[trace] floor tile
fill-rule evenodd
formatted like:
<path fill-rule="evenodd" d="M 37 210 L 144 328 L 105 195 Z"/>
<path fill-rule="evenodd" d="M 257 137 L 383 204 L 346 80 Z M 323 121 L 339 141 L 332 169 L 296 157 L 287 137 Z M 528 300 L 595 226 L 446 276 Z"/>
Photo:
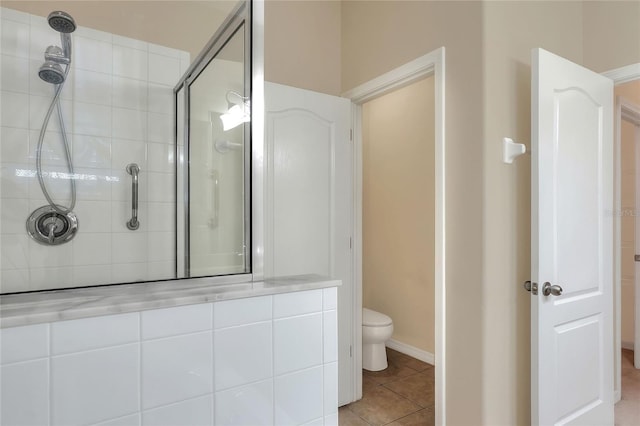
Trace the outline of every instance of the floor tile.
<path fill-rule="evenodd" d="M 416 374 L 388 383 L 383 386 L 419 405 L 424 408 L 434 406 L 434 383 L 433 379 L 430 375 L 423 373 L 416 373 Z"/>
<path fill-rule="evenodd" d="M 435 426 L 435 416 L 434 412 L 432 408 L 426 408 L 395 421 L 389 424 L 389 426 Z"/>
<path fill-rule="evenodd" d="M 636 401 L 631 401 L 623 399 L 615 405 L 615 426 L 636 426 L 639 424 L 640 414 L 640 402 Z"/>
<path fill-rule="evenodd" d="M 434 366 L 399 352 L 392 349 L 387 348 L 387 357 L 389 362 L 395 364 L 399 366 L 405 366 L 413 369 L 417 371 L 423 371 L 429 369 L 433 369 Z"/>
<path fill-rule="evenodd" d="M 339 409 L 339 426 L 369 426 L 369 424 L 345 406 Z"/>
<path fill-rule="evenodd" d="M 365 376 L 380 384 L 383 384 L 394 381 L 400 378 L 409 376 L 416 373 L 417 371 L 413 369 L 406 366 L 398 365 L 390 363 L 387 369 L 380 371 L 373 372 L 371 371 L 363 370 L 363 377 Z"/>
<path fill-rule="evenodd" d="M 349 409 L 367 422 L 372 425 L 383 425 L 406 416 L 420 410 L 420 407 L 412 402 L 388 389 L 382 386 L 379 386 L 374 388 L 359 401 L 349 405 Z"/>

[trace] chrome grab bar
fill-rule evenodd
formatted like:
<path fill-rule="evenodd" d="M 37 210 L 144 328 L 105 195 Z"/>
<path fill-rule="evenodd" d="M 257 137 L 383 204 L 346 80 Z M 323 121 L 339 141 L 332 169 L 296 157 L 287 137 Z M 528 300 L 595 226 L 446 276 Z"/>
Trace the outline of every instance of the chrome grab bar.
<path fill-rule="evenodd" d="M 130 220 L 126 223 L 127 228 L 131 230 L 136 230 L 139 228 L 140 224 L 138 220 L 138 197 L 139 175 L 140 170 L 139 166 L 135 163 L 129 163 L 126 168 L 127 173 L 132 176 L 132 216 Z"/>

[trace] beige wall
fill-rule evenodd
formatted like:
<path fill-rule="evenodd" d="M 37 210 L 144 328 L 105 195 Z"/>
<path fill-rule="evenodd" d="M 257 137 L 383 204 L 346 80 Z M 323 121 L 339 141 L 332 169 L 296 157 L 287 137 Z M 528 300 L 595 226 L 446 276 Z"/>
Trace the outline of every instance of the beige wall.
<path fill-rule="evenodd" d="M 363 306 L 389 315 L 394 321 L 393 339 L 433 354 L 434 349 L 434 245 L 434 202 L 434 121 L 435 115 L 434 78 L 429 77 L 364 104 L 362 118 L 363 150 Z"/>
<path fill-rule="evenodd" d="M 637 62 L 640 56 L 640 1 L 636 0 L 628 1 L 583 1 L 583 14 L 584 58 L 583 65 L 597 72 L 602 72 Z"/>
<path fill-rule="evenodd" d="M 237 1 L 216 0 L 212 1 L 171 0 L 167 1 L 146 0 L 130 1 L 101 1 L 97 0 L 79 1 L 60 1 L 56 0 L 36 1 L 11 1 L 1 0 L 0 6 L 14 9 L 46 17 L 52 10 L 64 10 L 72 15 L 77 25 L 87 27 L 190 52 L 192 58 L 196 57 L 237 3 Z"/>
<path fill-rule="evenodd" d="M 634 260 L 635 248 L 635 223 L 637 214 L 636 207 L 636 187 L 635 183 L 636 163 L 635 151 L 636 147 L 636 128 L 631 122 L 621 121 L 621 207 L 623 213 L 621 223 L 622 258 L 621 279 L 621 339 L 623 343 L 633 344 L 634 340 L 635 323 L 634 319 L 635 309 L 634 303 L 635 299 L 635 264 Z M 640 81 L 635 81 L 616 87 L 615 94 L 621 97 L 640 106 Z"/>
<path fill-rule="evenodd" d="M 640 52 L 637 48 L 638 20 L 626 18 L 638 6 L 612 2 L 485 2 L 479 3 L 415 2 L 361 2 L 343 1 L 342 83 L 344 91 L 443 45 L 447 50 L 446 164 L 447 196 L 446 216 L 447 250 L 447 424 L 513 425 L 530 423 L 530 323 L 529 296 L 521 287 L 530 274 L 530 156 L 519 158 L 513 167 L 501 163 L 501 138 L 507 135 L 528 144 L 530 140 L 530 50 L 541 46 L 573 61 L 605 70 L 640 61 Z M 609 7 L 617 11 L 612 22 L 598 22 L 598 12 Z M 603 39 L 616 40 L 615 47 L 595 48 L 595 42 Z"/>
<path fill-rule="evenodd" d="M 448 282 L 447 295 L 447 397 L 451 405 L 447 410 L 447 423 L 451 425 L 461 424 L 478 425 L 482 418 L 483 395 L 482 352 L 483 345 L 481 324 L 484 295 L 481 283 L 482 271 L 482 136 L 483 120 L 482 97 L 482 6 L 481 2 L 342 1 L 342 90 L 346 91 L 396 67 L 442 46 L 446 46 L 446 82 L 447 186 L 447 249 L 448 263 L 446 272 Z"/>
<path fill-rule="evenodd" d="M 273 82 L 333 95 L 339 95 L 341 86 L 340 64 L 341 40 L 341 1 L 313 0 L 295 1 L 265 0 L 265 80 Z"/>

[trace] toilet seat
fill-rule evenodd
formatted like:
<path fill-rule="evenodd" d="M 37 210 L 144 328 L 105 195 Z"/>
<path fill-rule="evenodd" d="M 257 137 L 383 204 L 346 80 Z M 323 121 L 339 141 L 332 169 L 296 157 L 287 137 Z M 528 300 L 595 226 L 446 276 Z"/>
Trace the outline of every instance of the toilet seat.
<path fill-rule="evenodd" d="M 392 319 L 388 316 L 379 312 L 374 311 L 363 307 L 363 315 L 362 322 L 363 326 L 374 327 L 384 327 L 388 326 L 392 324 Z"/>

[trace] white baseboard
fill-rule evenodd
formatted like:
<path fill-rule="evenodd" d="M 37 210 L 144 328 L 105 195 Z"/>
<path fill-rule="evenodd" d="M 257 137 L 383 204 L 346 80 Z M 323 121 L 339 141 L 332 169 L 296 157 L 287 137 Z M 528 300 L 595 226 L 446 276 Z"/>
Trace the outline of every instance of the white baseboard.
<path fill-rule="evenodd" d="M 391 349 L 392 349 L 432 365 L 435 365 L 435 359 L 434 354 L 417 348 L 413 346 L 403 343 L 393 339 L 388 340 L 385 345 Z"/>
<path fill-rule="evenodd" d="M 622 341 L 621 344 L 622 349 L 633 350 L 634 350 L 634 344 L 635 343 L 631 342 Z"/>
<path fill-rule="evenodd" d="M 621 392 L 620 390 L 616 390 L 614 393 L 614 404 L 619 402 L 621 399 Z"/>

